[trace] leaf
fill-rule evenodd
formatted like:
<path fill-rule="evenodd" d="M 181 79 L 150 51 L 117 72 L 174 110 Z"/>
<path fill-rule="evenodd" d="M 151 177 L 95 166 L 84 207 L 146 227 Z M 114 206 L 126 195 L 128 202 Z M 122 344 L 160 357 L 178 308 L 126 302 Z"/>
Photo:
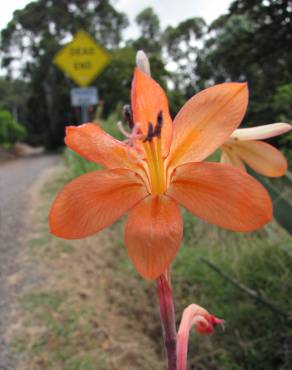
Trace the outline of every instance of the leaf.
<path fill-rule="evenodd" d="M 285 193 L 283 190 L 279 190 L 270 180 L 261 176 L 257 174 L 253 171 L 249 170 L 250 174 L 253 176 L 265 186 L 269 193 L 271 197 L 273 202 L 274 212 L 274 216 L 277 221 L 288 233 L 292 234 L 292 205 L 285 197 Z M 288 175 L 283 176 L 282 180 L 286 187 L 289 185 L 291 186 L 291 181 L 289 173 Z"/>

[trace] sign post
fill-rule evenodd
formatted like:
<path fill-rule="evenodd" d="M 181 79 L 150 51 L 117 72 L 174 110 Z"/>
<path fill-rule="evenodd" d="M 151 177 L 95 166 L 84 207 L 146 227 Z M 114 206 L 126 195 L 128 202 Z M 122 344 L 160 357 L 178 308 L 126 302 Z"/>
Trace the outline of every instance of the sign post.
<path fill-rule="evenodd" d="M 71 104 L 74 107 L 81 107 L 81 123 L 84 123 L 89 121 L 88 112 L 88 106 L 90 106 L 97 105 L 98 101 L 98 97 L 97 90 L 95 87 L 90 87 L 88 88 L 73 88 L 70 90 Z"/>
<path fill-rule="evenodd" d="M 98 101 L 97 91 L 95 87 L 86 88 L 102 71 L 110 62 L 110 54 L 95 41 L 88 33 L 83 30 L 79 30 L 74 37 L 72 41 L 63 47 L 55 56 L 53 62 L 55 64 L 67 74 L 80 88 L 73 88 L 70 93 L 72 106 L 81 107 L 81 115 L 82 123 L 89 121 L 88 112 L 88 106 L 96 105 Z"/>

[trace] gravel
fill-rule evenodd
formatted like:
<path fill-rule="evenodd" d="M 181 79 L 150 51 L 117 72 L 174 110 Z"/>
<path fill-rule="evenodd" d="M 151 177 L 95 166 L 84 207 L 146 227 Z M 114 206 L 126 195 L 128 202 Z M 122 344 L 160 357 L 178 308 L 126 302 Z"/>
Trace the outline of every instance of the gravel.
<path fill-rule="evenodd" d="M 12 323 L 13 318 L 12 313 L 15 309 L 17 304 L 17 297 L 20 293 L 23 287 L 9 284 L 9 279 L 20 270 L 18 259 L 25 237 L 29 231 L 29 223 L 27 222 L 27 216 L 30 204 L 30 196 L 29 189 L 37 178 L 41 175 L 43 171 L 49 167 L 56 165 L 59 157 L 46 155 L 21 159 L 0 164 L 0 370 L 16 370 L 19 354 L 13 353 L 6 342 L 5 335 L 7 330 Z"/>

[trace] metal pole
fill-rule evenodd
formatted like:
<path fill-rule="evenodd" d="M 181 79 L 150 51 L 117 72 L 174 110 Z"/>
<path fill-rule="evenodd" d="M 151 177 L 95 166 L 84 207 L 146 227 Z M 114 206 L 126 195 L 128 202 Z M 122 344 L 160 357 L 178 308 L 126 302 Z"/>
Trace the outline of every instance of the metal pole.
<path fill-rule="evenodd" d="M 82 124 L 85 123 L 89 122 L 88 107 L 89 106 L 83 106 L 85 105 L 81 106 L 81 122 Z"/>

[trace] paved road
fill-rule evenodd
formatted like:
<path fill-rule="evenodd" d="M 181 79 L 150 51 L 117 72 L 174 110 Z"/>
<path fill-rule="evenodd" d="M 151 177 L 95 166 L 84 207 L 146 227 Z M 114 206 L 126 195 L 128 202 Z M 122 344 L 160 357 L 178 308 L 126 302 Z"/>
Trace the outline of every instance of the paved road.
<path fill-rule="evenodd" d="M 29 208 L 30 198 L 28 190 L 33 183 L 44 170 L 57 163 L 59 157 L 53 156 L 41 156 L 31 158 L 21 159 L 0 164 L 0 370 L 14 370 L 16 365 L 17 360 L 16 355 L 11 352 L 5 342 L 4 334 L 9 323 L 10 315 L 16 303 L 17 291 L 12 291 L 8 283 L 9 277 L 18 271 L 17 261 L 17 257 L 20 252 L 23 239 L 30 226 L 25 222 L 26 212 Z"/>

